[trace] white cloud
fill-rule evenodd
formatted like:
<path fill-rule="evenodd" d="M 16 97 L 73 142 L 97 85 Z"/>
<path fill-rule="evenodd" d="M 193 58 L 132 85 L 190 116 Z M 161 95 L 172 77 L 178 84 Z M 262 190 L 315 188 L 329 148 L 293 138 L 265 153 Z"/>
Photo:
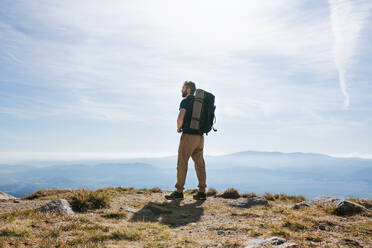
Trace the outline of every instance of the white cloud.
<path fill-rule="evenodd" d="M 65 1 L 61 2 L 35 1 L 17 4 L 15 11 L 21 16 L 15 25 L 4 24 L 8 28 L 0 30 L 6 38 L 0 38 L 1 44 L 8 44 L 6 52 L 9 58 L 24 62 L 23 68 L 35 79 L 33 83 L 54 88 L 71 96 L 68 103 L 50 99 L 51 113 L 78 115 L 89 118 L 119 121 L 128 120 L 143 120 L 143 112 L 146 108 L 146 117 L 158 120 L 173 120 L 178 106 L 171 106 L 170 102 L 178 102 L 181 83 L 185 80 L 195 80 L 199 86 L 216 93 L 218 104 L 217 111 L 222 116 L 252 120 L 264 121 L 270 118 L 281 118 L 289 113 L 296 116 L 296 120 L 311 119 L 319 109 L 336 109 L 340 99 L 327 80 L 333 77 L 334 64 L 332 50 L 333 43 L 328 10 L 322 7 L 305 8 L 296 0 L 287 0 L 278 2 L 268 1 L 164 1 L 144 1 Z M 36 115 L 49 112 L 35 109 L 32 113 Z M 312 82 L 302 73 L 313 76 Z M 302 79 L 296 79 L 294 75 L 301 75 Z"/>
<path fill-rule="evenodd" d="M 367 17 L 371 15 L 372 5 L 366 1 L 336 0 L 329 0 L 330 10 L 330 17 L 332 29 L 334 36 L 334 43 L 333 47 L 334 59 L 338 72 L 341 91 L 345 98 L 344 103 L 345 108 L 348 108 L 350 103 L 350 97 L 348 91 L 348 76 L 350 68 L 353 62 L 353 58 L 356 51 L 361 31 L 365 24 Z"/>

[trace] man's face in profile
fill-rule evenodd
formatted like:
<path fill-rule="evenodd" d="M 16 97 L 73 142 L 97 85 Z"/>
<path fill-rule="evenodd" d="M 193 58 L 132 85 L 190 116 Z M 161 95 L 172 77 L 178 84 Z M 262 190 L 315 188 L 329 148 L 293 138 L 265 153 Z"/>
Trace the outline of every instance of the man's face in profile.
<path fill-rule="evenodd" d="M 186 97 L 187 95 L 187 88 L 184 84 L 183 87 L 181 91 L 182 93 L 182 97 Z"/>

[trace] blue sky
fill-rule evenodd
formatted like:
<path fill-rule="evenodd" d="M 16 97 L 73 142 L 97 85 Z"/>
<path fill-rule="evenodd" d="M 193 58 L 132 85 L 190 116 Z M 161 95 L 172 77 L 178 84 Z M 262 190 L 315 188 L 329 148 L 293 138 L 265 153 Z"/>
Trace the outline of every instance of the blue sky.
<path fill-rule="evenodd" d="M 323 1 L 298 1 L 294 0 L 272 1 L 100 1 L 28 1 L 0 0 L 0 153 L 3 161 L 25 158 L 106 158 L 171 155 L 177 153 L 179 136 L 176 132 L 176 120 L 183 82 L 191 79 L 197 86 L 216 94 L 217 133 L 208 134 L 205 150 L 206 154 L 223 154 L 247 150 L 321 153 L 342 156 L 372 157 L 372 46 L 372 3 L 368 1 L 335 0 Z"/>

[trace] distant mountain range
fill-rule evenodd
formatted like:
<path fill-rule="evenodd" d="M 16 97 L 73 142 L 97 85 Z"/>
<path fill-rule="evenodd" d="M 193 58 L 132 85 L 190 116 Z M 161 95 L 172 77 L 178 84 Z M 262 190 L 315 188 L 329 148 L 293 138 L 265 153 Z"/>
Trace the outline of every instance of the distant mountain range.
<path fill-rule="evenodd" d="M 350 158 L 338 158 L 320 154 L 267 152 L 246 151 L 222 156 L 206 156 L 207 176 L 207 183 L 209 187 L 213 187 L 220 191 L 230 187 L 236 188 L 241 192 L 254 192 L 259 194 L 267 192 L 275 193 L 298 194 L 311 198 L 321 195 L 326 195 L 336 197 L 353 197 L 372 198 L 372 159 Z M 121 186 L 141 188 L 158 187 L 165 189 L 172 189 L 176 179 L 176 156 L 160 158 L 140 158 L 134 159 L 83 161 L 76 162 L 72 161 L 57 162 L 53 161 L 34 162 L 30 164 L 14 165 L 0 164 L 0 191 L 19 197 L 33 192 L 38 189 L 53 188 L 85 188 L 94 189 L 109 186 Z M 193 163 L 190 158 L 188 177 L 186 187 L 195 188 L 197 184 Z"/>

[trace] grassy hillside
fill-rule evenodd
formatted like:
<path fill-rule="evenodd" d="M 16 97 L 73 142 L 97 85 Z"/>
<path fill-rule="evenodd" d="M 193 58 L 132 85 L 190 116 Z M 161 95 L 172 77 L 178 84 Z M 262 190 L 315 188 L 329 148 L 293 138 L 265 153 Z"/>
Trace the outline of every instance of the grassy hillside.
<path fill-rule="evenodd" d="M 296 210 L 291 208 L 296 202 L 303 201 L 305 197 L 269 194 L 264 195 L 269 201 L 269 206 L 256 206 L 249 209 L 238 209 L 230 207 L 226 203 L 231 200 L 210 196 L 205 202 L 192 200 L 191 191 L 186 192 L 184 201 L 164 201 L 164 195 L 168 193 L 157 188 L 149 189 L 118 188 L 103 188 L 95 191 L 79 190 L 41 190 L 16 202 L 12 200 L 0 203 L 0 247 L 244 247 L 244 243 L 252 238 L 278 236 L 297 243 L 299 247 L 368 247 L 372 242 L 372 212 L 365 212 L 351 216 L 338 216 L 331 205 L 319 206 L 313 206 Z M 64 198 L 68 200 L 77 214 L 73 216 L 67 216 L 56 213 L 43 213 L 35 208 L 51 199 Z M 160 212 L 153 214 L 142 214 L 144 209 L 160 207 Z M 371 204 L 372 200 L 354 199 L 349 200 Z M 256 194 L 250 193 L 239 197 L 250 197 Z M 225 193 L 225 198 L 231 193 L 231 189 Z M 213 195 L 217 192 L 211 190 L 209 195 Z"/>

